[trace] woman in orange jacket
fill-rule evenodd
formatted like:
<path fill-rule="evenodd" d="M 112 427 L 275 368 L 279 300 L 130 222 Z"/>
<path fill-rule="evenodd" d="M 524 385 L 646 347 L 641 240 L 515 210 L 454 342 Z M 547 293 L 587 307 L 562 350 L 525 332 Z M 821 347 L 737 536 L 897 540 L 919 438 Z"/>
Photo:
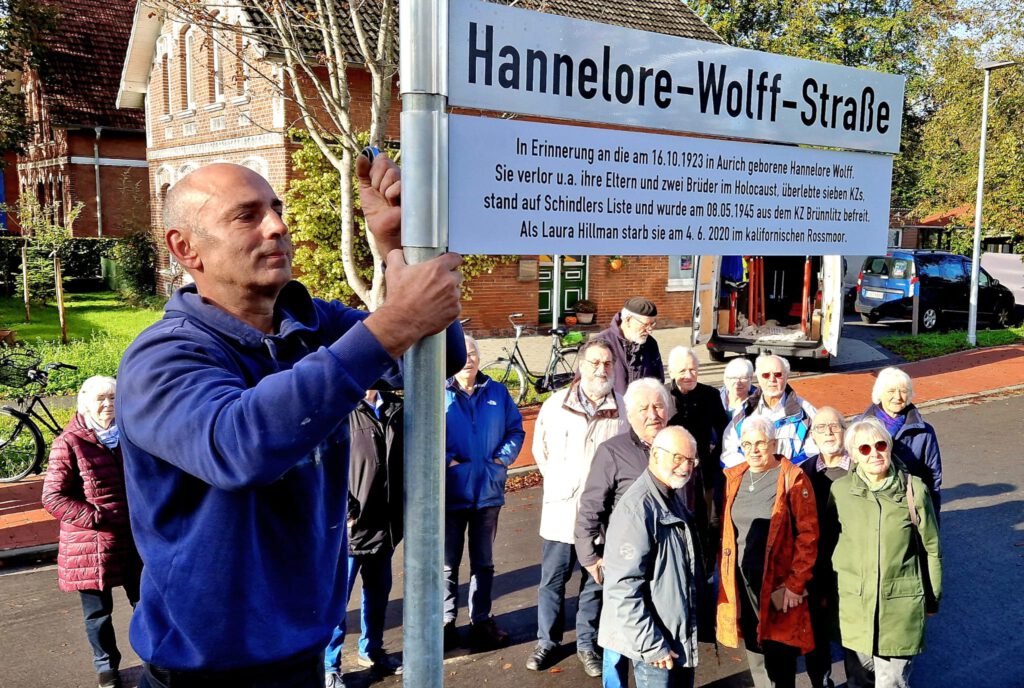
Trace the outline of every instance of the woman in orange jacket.
<path fill-rule="evenodd" d="M 743 637 L 749 666 L 756 688 L 781 688 L 795 685 L 796 656 L 812 650 L 814 645 L 808 606 L 805 602 L 807 581 L 811 578 L 817 550 L 818 526 L 814 494 L 806 474 L 783 456 L 775 453 L 775 428 L 772 422 L 756 416 L 747 419 L 742 426 L 740 446 L 747 461 L 726 470 L 725 500 L 722 524 L 723 538 L 720 559 L 720 582 L 717 613 L 717 638 L 724 645 L 737 648 L 739 637 Z"/>

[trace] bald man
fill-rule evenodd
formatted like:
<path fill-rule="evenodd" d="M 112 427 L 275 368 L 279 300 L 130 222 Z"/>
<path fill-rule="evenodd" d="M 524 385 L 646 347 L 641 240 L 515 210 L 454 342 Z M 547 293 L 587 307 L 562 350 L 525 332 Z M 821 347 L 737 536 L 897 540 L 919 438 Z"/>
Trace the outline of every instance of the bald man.
<path fill-rule="evenodd" d="M 265 179 L 243 166 L 212 164 L 187 175 L 170 190 L 165 202 L 165 243 L 172 257 L 187 270 L 195 282 L 174 293 L 161 320 L 139 335 L 121 359 L 117 405 L 133 531 L 144 565 L 141 598 L 130 627 L 131 643 L 146 665 L 140 686 L 219 685 L 243 687 L 324 685 L 322 652 L 344 612 L 347 588 L 346 539 L 349 436 L 347 419 L 370 387 L 401 384 L 398 358 L 418 339 L 448 329 L 450 375 L 463 366 L 465 352 L 459 325 L 459 255 L 448 254 L 418 265 L 405 265 L 400 244 L 400 171 L 383 155 L 373 162 L 361 157 L 356 165 L 363 210 L 380 253 L 387 258 L 388 301 L 372 314 L 313 298 L 292 276 L 292 247 L 280 200 Z"/>

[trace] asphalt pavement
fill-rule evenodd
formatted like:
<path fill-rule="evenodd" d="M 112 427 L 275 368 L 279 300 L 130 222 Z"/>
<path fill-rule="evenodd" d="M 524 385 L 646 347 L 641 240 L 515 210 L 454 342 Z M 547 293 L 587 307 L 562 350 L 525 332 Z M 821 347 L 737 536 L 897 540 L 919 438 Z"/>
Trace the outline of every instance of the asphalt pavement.
<path fill-rule="evenodd" d="M 926 652 L 916 662 L 911 685 L 932 688 L 979 688 L 1024 686 L 1024 597 L 1019 594 L 1024 574 L 1024 470 L 1019 449 L 1024 442 L 1024 395 L 928 409 L 925 417 L 936 427 L 944 460 L 942 532 L 945 594 L 940 613 L 929 621 Z M 597 680 L 586 677 L 574 655 L 572 631 L 567 634 L 563 660 L 552 670 L 538 674 L 523 667 L 535 641 L 536 587 L 539 580 L 540 541 L 537 534 L 542 489 L 530 488 L 510 495 L 502 514 L 495 550 L 496 575 L 494 612 L 498 623 L 512 632 L 513 645 L 500 651 L 473 654 L 464 649 L 446 655 L 445 684 L 456 688 L 534 688 L 564 686 L 600 686 Z M 86 687 L 95 685 L 77 596 L 57 591 L 55 566 L 43 565 L 0 574 L 0 684 L 3 688 Z M 698 672 L 698 685 L 728 688 L 751 685 L 741 652 L 703 645 Z M 130 608 L 122 595 L 117 594 L 115 619 L 128 688 L 137 682 L 139 661 L 126 642 Z M 395 557 L 396 576 L 385 639 L 388 648 L 401 651 L 401 549 Z M 361 688 L 371 684 L 369 675 L 362 671 L 348 674 L 346 686 Z M 358 583 L 348 617 L 349 628 L 358 628 Z M 345 650 L 346 668 L 355 669 L 353 641 Z M 397 676 L 373 684 L 388 688 L 402 685 Z M 797 685 L 808 686 L 805 674 L 799 676 Z M 841 664 L 836 663 L 836 674 L 842 678 Z M 466 624 L 464 608 L 458 623 Z M 234 639 L 225 639 L 226 652 Z"/>

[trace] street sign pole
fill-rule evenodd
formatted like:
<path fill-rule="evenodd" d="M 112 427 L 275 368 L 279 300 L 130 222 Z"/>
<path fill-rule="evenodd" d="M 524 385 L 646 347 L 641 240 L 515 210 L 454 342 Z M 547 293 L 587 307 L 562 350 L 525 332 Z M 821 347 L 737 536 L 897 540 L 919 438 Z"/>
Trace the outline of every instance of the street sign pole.
<path fill-rule="evenodd" d="M 444 455 L 445 449 L 443 395 L 445 338 L 443 333 L 422 340 L 405 353 L 405 436 L 416 440 L 405 442 L 404 485 L 405 548 L 404 553 L 404 685 L 408 688 L 440 688 L 443 684 L 443 611 Z M 403 162 L 402 195 L 402 228 L 406 262 L 421 263 L 445 252 L 447 244 L 448 152 L 447 127 L 447 47 L 448 4 L 446 0 L 407 0 L 400 3 L 401 134 Z"/>

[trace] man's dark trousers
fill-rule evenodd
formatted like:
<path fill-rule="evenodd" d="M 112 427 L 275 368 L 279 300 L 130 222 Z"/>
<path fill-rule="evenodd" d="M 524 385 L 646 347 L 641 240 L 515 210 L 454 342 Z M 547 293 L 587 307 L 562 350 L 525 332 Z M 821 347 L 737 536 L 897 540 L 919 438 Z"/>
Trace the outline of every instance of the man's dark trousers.
<path fill-rule="evenodd" d="M 538 645 L 547 649 L 553 649 L 561 643 L 565 627 L 564 614 L 566 587 L 578 565 L 578 561 L 574 545 L 544 539 L 541 569 L 541 580 L 538 593 Z M 577 641 L 577 651 L 596 651 L 597 630 L 602 598 L 602 589 L 583 567 L 579 567 L 582 575 L 576 619 Z"/>

